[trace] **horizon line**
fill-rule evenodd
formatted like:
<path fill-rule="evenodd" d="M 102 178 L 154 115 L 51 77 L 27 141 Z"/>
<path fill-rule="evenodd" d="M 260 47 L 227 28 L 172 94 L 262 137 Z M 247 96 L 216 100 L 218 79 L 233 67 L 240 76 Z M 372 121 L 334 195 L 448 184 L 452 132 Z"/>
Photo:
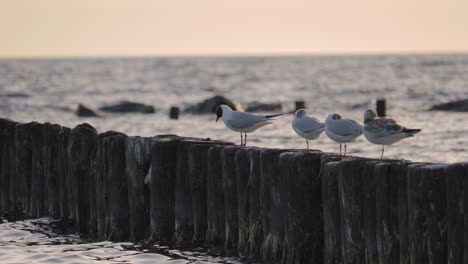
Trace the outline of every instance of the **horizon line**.
<path fill-rule="evenodd" d="M 468 50 L 452 51 L 445 51 L 380 51 L 358 52 L 285 52 L 263 53 L 245 53 L 241 52 L 237 53 L 172 53 L 160 54 L 156 53 L 152 54 L 106 54 L 101 55 L 91 54 L 69 55 L 31 55 L 9 56 L 0 56 L 0 60 L 21 60 L 58 59 L 56 60 L 65 59 L 129 59 L 152 58 L 237 58 L 260 57 L 337 57 L 341 56 L 345 57 L 360 56 L 406 56 L 445 55 L 468 55 Z"/>

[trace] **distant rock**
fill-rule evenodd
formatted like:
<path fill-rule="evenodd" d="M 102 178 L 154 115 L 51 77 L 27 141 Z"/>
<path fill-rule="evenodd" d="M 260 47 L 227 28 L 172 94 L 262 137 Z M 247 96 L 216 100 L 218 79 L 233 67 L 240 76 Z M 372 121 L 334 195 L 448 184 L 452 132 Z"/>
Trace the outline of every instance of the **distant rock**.
<path fill-rule="evenodd" d="M 19 92 L 12 92 L 14 93 L 9 93 L 3 94 L 3 96 L 13 98 L 26 98 L 30 97 L 30 95 L 25 93 Z"/>
<path fill-rule="evenodd" d="M 282 110 L 282 106 L 281 103 L 265 103 L 254 101 L 256 102 L 249 103 L 246 108 L 246 111 L 249 112 L 256 112 L 261 111 L 265 112 L 280 111 Z"/>
<path fill-rule="evenodd" d="M 461 100 L 435 105 L 433 106 L 428 110 L 433 111 L 453 111 L 464 112 L 468 112 L 468 99 L 463 99 L 465 100 Z"/>
<path fill-rule="evenodd" d="M 155 110 L 153 106 L 145 105 L 145 104 L 127 101 L 122 101 L 114 105 L 110 105 L 101 107 L 98 109 L 105 112 L 126 113 L 155 113 Z"/>
<path fill-rule="evenodd" d="M 242 106 L 239 104 L 237 104 L 226 98 L 222 96 L 216 95 L 201 102 L 196 105 L 191 106 L 185 109 L 186 113 L 187 112 L 202 114 L 214 113 L 218 105 L 223 104 L 230 106 L 233 109 L 239 111 L 243 110 Z"/>
<path fill-rule="evenodd" d="M 81 104 L 79 104 L 77 109 L 75 113 L 80 117 L 99 117 L 99 115 L 91 109 Z"/>

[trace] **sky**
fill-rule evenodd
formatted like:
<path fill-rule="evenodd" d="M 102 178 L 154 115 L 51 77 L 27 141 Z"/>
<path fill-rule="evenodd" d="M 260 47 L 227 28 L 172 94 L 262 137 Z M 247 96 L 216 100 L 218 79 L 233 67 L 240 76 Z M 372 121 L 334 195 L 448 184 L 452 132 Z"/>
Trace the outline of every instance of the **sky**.
<path fill-rule="evenodd" d="M 468 52 L 468 0 L 271 0 L 74 0 L 0 0 L 0 57 L 88 57 L 111 56 L 152 56 L 288 54 L 350 54 Z"/>

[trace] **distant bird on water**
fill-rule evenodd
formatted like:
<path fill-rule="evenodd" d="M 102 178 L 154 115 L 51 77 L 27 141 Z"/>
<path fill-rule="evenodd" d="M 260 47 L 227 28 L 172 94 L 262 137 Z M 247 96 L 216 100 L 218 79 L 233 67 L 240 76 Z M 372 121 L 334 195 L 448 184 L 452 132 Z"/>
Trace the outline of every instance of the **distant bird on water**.
<path fill-rule="evenodd" d="M 326 124 L 322 123 L 316 118 L 307 116 L 307 113 L 305 109 L 300 109 L 295 112 L 295 116 L 292 121 L 292 127 L 296 134 L 305 139 L 307 146 L 307 150 L 310 150 L 308 141 L 317 139 L 321 134 L 324 130 Z"/>
<path fill-rule="evenodd" d="M 393 144 L 405 138 L 412 137 L 417 133 L 421 132 L 421 129 L 408 129 L 400 125 L 393 119 L 382 117 L 377 117 L 377 115 L 374 111 L 369 109 L 365 111 L 364 116 L 364 135 L 366 139 L 370 142 L 374 144 L 382 145 L 381 158 L 383 158 L 384 150 L 384 146 Z"/>
<path fill-rule="evenodd" d="M 262 115 L 256 115 L 244 112 L 239 112 L 235 111 L 226 105 L 222 104 L 216 108 L 216 116 L 217 114 L 216 123 L 221 116 L 224 123 L 228 128 L 241 134 L 241 145 L 245 147 L 248 133 L 252 132 L 261 127 L 266 125 L 271 124 L 272 118 L 282 115 L 283 114 L 269 115 L 264 116 Z M 244 138 L 243 133 L 245 136 Z"/>
<path fill-rule="evenodd" d="M 340 143 L 340 157 L 342 154 L 342 143 L 344 143 L 344 156 L 346 156 L 346 147 L 347 147 L 346 143 L 354 142 L 358 137 L 362 135 L 362 131 L 363 127 L 355 121 L 350 119 L 343 119 L 340 115 L 335 113 L 328 116 L 325 123 L 325 132 L 328 137 L 334 141 Z"/>

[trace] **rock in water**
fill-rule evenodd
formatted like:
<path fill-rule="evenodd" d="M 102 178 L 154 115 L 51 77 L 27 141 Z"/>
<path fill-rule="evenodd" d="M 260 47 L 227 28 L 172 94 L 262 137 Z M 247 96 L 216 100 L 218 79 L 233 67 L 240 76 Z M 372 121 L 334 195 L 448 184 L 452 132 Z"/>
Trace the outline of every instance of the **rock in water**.
<path fill-rule="evenodd" d="M 460 100 L 446 103 L 434 105 L 428 110 L 432 111 L 434 110 L 443 111 L 451 111 L 468 112 L 468 99 L 463 99 L 465 100 Z"/>
<path fill-rule="evenodd" d="M 133 102 L 127 101 L 122 101 L 118 103 L 113 105 L 103 106 L 98 109 L 105 112 L 126 113 L 133 113 L 131 112 L 140 113 L 154 113 L 156 112 L 153 106 L 147 105 L 140 103 Z"/>
<path fill-rule="evenodd" d="M 196 105 L 191 106 L 185 109 L 186 112 L 196 113 L 200 114 L 204 114 L 215 113 L 216 109 L 216 107 L 220 105 L 220 104 L 224 104 L 229 106 L 233 109 L 239 111 L 239 110 L 243 110 L 241 105 L 237 104 L 226 98 L 222 96 L 218 95 L 215 96 L 207 99 L 201 102 Z"/>
<path fill-rule="evenodd" d="M 98 117 L 100 116 L 91 109 L 81 104 L 79 104 L 77 109 L 75 113 L 76 113 L 77 116 L 82 117 Z"/>

